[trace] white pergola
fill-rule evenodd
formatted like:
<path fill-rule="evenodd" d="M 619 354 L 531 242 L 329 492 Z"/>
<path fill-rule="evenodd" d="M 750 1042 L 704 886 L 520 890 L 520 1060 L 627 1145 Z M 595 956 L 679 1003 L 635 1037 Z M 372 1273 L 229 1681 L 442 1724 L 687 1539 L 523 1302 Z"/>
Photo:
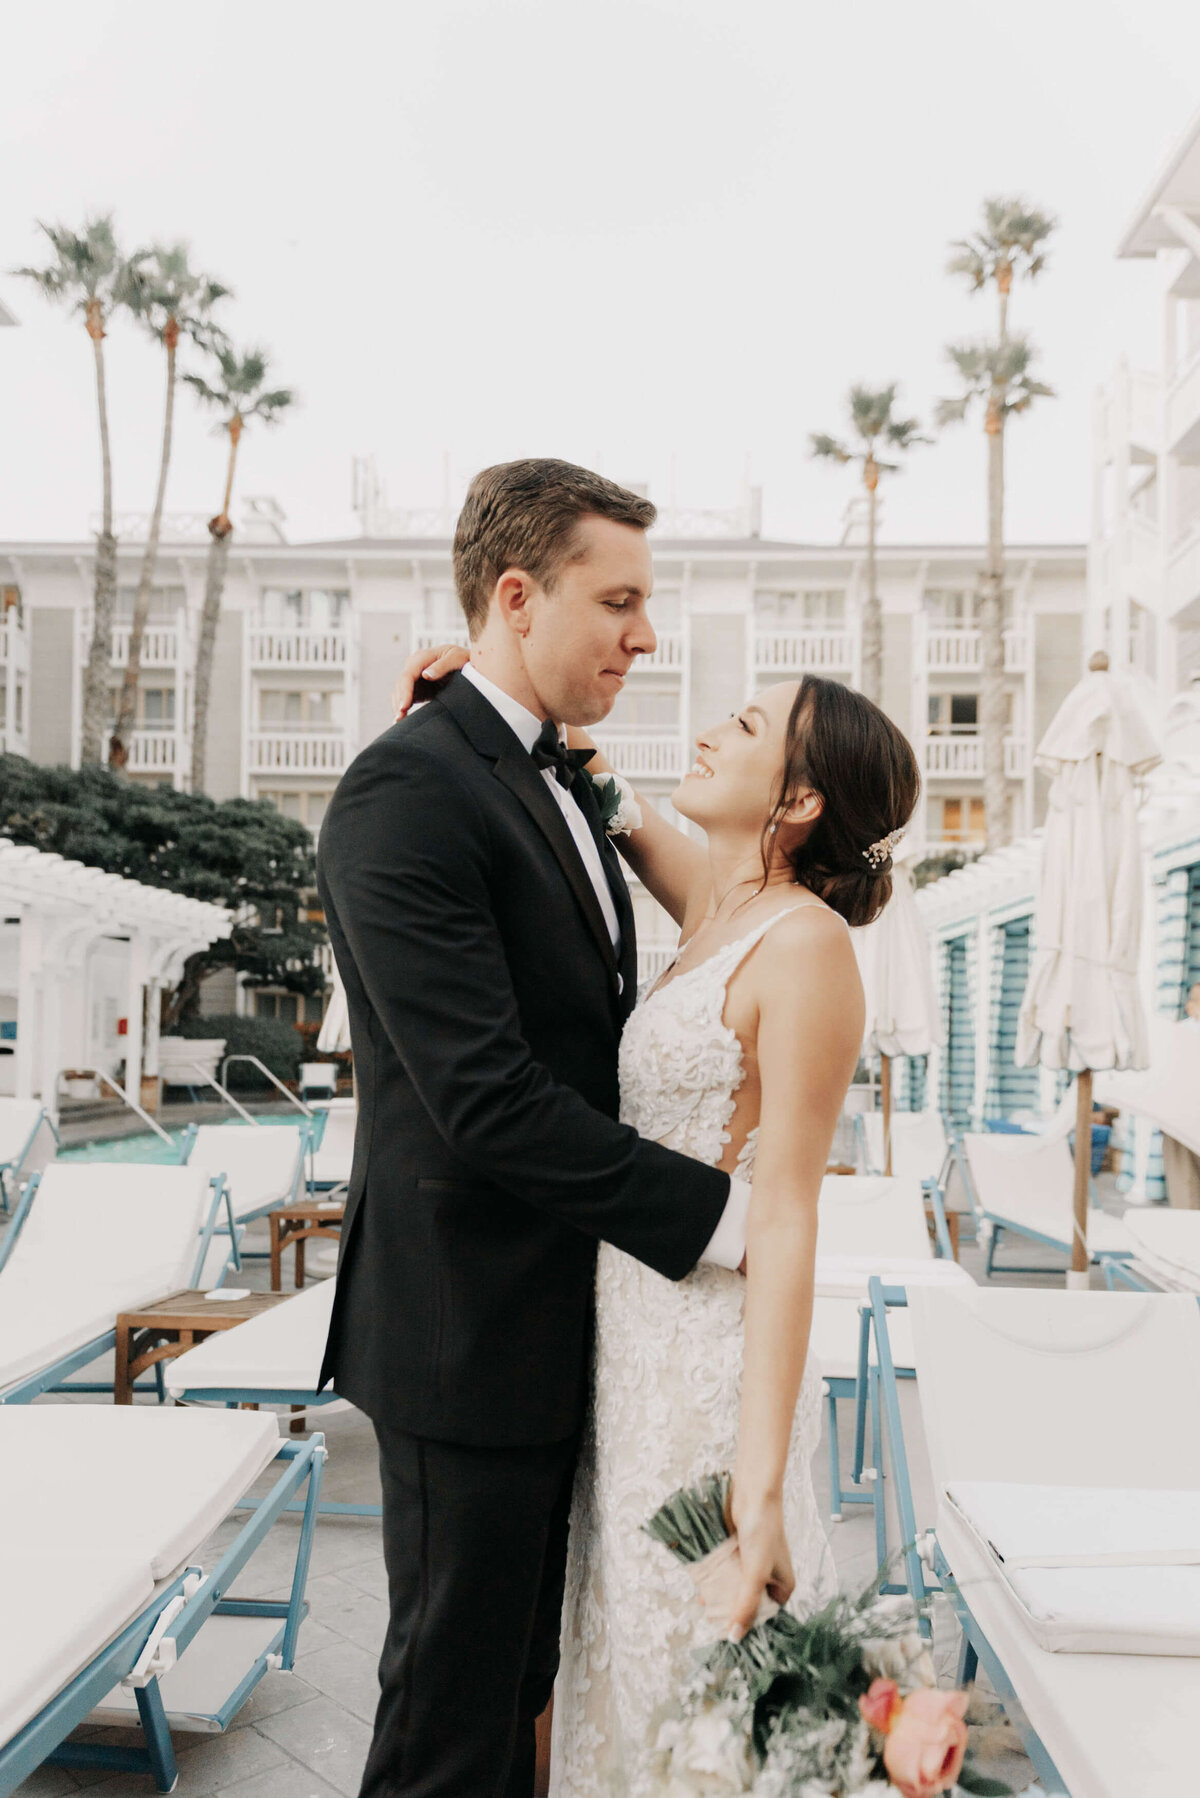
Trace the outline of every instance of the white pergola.
<path fill-rule="evenodd" d="M 176 894 L 0 838 L 0 903 L 5 919 L 18 921 L 16 1097 L 40 1096 L 51 1113 L 57 1113 L 58 1074 L 79 1057 L 84 1029 L 89 955 L 105 939 L 128 942 L 124 1093 L 135 1103 L 139 1102 L 143 1064 L 156 1068 L 160 990 L 177 982 L 188 956 L 231 934 L 232 914 L 224 908 Z"/>

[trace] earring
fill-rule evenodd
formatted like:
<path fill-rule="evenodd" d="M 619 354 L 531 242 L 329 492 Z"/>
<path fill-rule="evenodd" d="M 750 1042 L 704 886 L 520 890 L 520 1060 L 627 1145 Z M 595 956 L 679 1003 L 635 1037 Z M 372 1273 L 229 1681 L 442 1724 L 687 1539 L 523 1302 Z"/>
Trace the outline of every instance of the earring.
<path fill-rule="evenodd" d="M 777 831 L 777 824 L 773 821 L 769 827 L 768 834 L 773 836 Z"/>

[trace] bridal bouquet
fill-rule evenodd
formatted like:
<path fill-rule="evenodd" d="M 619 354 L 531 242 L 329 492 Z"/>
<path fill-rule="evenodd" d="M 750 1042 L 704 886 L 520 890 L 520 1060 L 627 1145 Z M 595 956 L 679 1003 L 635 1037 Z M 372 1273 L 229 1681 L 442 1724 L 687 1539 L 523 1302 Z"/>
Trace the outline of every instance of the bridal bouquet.
<path fill-rule="evenodd" d="M 663 1798 L 724 1798 L 728 1794 L 751 1794 L 753 1798 L 928 1798 L 955 1791 L 1001 1796 L 1010 1788 L 976 1774 L 966 1761 L 965 1692 L 936 1690 L 933 1664 L 910 1599 L 879 1596 L 876 1581 L 860 1595 L 842 1595 L 804 1621 L 765 1602 L 757 1622 L 740 1642 L 718 1641 L 701 1655 L 658 1739 Z M 736 1543 L 725 1520 L 731 1476 L 721 1473 L 672 1495 L 644 1527 L 691 1569 L 698 1591 L 715 1613 L 718 1589 L 736 1590 Z"/>

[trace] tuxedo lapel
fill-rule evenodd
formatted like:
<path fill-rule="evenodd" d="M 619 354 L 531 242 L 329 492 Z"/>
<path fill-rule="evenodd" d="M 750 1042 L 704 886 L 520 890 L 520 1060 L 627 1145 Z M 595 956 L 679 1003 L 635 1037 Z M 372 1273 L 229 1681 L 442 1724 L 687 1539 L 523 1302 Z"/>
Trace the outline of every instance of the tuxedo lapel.
<path fill-rule="evenodd" d="M 433 702 L 445 706 L 474 748 L 494 764 L 493 773 L 521 803 L 553 852 L 608 968 L 614 991 L 618 988 L 620 970 L 600 904 L 562 812 L 532 758 L 491 703 L 459 673 L 448 679 Z"/>
<path fill-rule="evenodd" d="M 618 972 L 616 956 L 598 899 L 562 812 L 530 755 L 517 743 L 498 758 L 494 767 L 495 776 L 517 797 L 544 836 L 568 881 L 607 965 L 615 986 Z"/>
<path fill-rule="evenodd" d="M 577 778 L 572 790 L 596 843 L 617 914 L 621 946 L 620 969 L 623 996 L 627 1009 L 631 1008 L 636 995 L 637 973 L 636 928 L 632 903 L 621 860 L 602 822 L 599 805 L 591 778 L 582 773 Z"/>

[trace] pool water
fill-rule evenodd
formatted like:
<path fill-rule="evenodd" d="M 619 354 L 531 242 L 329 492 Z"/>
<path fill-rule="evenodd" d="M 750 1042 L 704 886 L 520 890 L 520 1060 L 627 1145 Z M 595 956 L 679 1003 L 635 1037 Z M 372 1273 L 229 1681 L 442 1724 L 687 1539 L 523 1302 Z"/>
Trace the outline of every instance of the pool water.
<path fill-rule="evenodd" d="M 170 1145 L 153 1132 L 138 1133 L 121 1137 L 90 1141 L 62 1148 L 58 1152 L 56 1159 L 61 1162 L 108 1162 L 170 1165 L 178 1162 L 181 1144 L 187 1132 L 186 1127 L 176 1127 L 168 1130 Z M 264 1125 L 292 1124 L 299 1115 L 294 1109 L 277 1113 L 256 1113 L 256 1123 Z M 218 1116 L 206 1121 L 244 1124 L 244 1119 Z"/>

